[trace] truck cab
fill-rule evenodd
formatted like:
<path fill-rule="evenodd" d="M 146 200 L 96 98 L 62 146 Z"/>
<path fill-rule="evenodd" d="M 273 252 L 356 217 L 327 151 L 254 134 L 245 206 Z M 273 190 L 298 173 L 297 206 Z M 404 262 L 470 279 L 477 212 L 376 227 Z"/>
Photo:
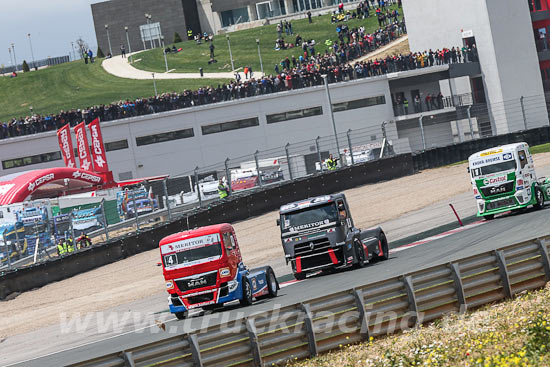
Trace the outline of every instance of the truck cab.
<path fill-rule="evenodd" d="M 286 262 L 291 264 L 292 270 L 296 279 L 301 280 L 305 279 L 308 273 L 324 270 L 351 267 L 361 267 L 368 261 L 379 258 L 388 259 L 388 245 L 385 235 L 380 227 L 364 230 L 355 227 L 345 195 L 340 193 L 338 194 L 321 196 L 283 205 L 280 209 L 280 217 L 277 222 L 280 227 L 282 244 L 284 249 Z"/>
<path fill-rule="evenodd" d="M 478 216 L 492 219 L 495 214 L 527 207 L 531 205 L 541 209 L 544 205 L 545 194 L 538 183 L 532 156 L 527 143 L 521 143 L 511 144 L 485 150 L 474 154 L 469 157 L 469 171 L 475 198 L 477 202 Z"/>
<path fill-rule="evenodd" d="M 229 224 L 219 224 L 195 229 L 170 235 L 161 240 L 159 245 L 164 277 L 166 282 L 166 288 L 169 294 L 169 304 L 170 310 L 179 320 L 188 316 L 188 311 L 195 308 L 212 309 L 222 307 L 225 303 L 238 300 L 243 305 L 249 305 L 256 299 L 264 297 L 276 297 L 279 287 L 274 272 L 269 266 L 250 270 L 243 263 L 234 228 Z"/>

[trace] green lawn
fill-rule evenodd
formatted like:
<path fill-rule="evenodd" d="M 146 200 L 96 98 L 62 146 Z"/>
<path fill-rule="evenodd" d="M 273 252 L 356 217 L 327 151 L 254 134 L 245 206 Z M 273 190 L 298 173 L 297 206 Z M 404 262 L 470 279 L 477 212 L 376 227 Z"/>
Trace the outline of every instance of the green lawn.
<path fill-rule="evenodd" d="M 548 144 L 537 145 L 537 146 L 530 147 L 530 150 L 532 154 L 543 153 L 550 152 L 550 143 L 546 143 Z"/>
<path fill-rule="evenodd" d="M 274 73 L 274 66 L 284 58 L 294 55 L 297 59 L 303 52 L 301 47 L 278 51 L 274 50 L 275 42 L 277 38 L 276 25 L 268 25 L 263 27 L 233 32 L 229 34 L 235 68 L 243 68 L 251 65 L 254 71 L 260 71 L 260 65 L 256 40 L 259 39 L 264 68 L 264 72 L 268 74 Z M 202 67 L 205 72 L 231 72 L 231 65 L 227 41 L 224 35 L 214 36 L 215 56 L 218 63 L 207 65 L 210 58 L 209 43 L 198 45 L 193 41 L 187 41 L 175 45 L 184 49 L 181 53 L 167 55 L 169 69 L 175 69 L 175 72 L 197 72 Z M 331 24 L 329 15 L 313 17 L 313 23 L 309 24 L 307 19 L 296 20 L 292 21 L 294 35 L 288 36 L 283 32 L 286 43 L 294 43 L 297 33 L 305 39 L 314 39 L 318 45 L 314 48 L 316 52 L 323 52 L 327 49 L 324 43 L 326 39 L 337 40 L 336 24 Z M 156 49 L 143 52 L 136 56 L 140 61 L 134 63 L 135 68 L 158 72 L 165 72 L 165 66 L 162 49 Z M 347 23 L 350 28 L 364 26 L 368 33 L 378 28 L 378 20 L 371 14 L 370 18 L 363 20 L 352 20 Z M 169 40 L 173 40 L 173 35 L 166 35 Z M 392 6 L 392 10 L 398 6 Z"/>
<path fill-rule="evenodd" d="M 154 95 L 153 81 L 124 79 L 115 77 L 105 72 L 98 61 L 93 64 L 85 65 L 83 61 L 77 61 L 27 73 L 20 73 L 17 78 L 0 77 L 0 88 L 3 92 L 3 96 L 0 100 L 0 121 L 6 121 L 12 118 L 29 115 L 29 109 L 31 105 L 35 113 L 43 114 L 56 113 L 62 110 L 84 108 L 99 104 L 107 104 L 124 99 L 133 99 L 143 97 L 149 97 Z M 158 93 L 196 89 L 202 86 L 216 85 L 228 80 L 219 80 L 181 79 L 156 81 Z"/>

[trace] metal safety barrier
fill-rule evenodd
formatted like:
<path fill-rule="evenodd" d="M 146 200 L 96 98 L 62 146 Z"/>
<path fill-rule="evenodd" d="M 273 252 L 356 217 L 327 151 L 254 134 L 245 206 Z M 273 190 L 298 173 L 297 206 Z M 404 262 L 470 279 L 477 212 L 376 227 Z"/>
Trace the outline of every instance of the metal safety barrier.
<path fill-rule="evenodd" d="M 374 337 L 393 333 L 435 320 L 450 312 L 462 312 L 493 302 L 511 298 L 521 292 L 542 287 L 550 280 L 550 236 L 546 236 L 423 270 L 325 296 L 196 331 L 190 334 L 174 336 L 167 339 L 72 365 L 74 367 L 103 367 L 188 366 L 192 367 L 215 366 L 269 366 L 282 364 L 290 360 L 306 358 Z"/>

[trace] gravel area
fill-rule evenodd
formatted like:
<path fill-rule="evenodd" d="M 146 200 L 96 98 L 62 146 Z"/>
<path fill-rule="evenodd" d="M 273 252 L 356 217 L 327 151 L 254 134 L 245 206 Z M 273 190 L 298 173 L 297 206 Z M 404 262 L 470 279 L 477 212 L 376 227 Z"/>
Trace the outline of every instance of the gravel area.
<path fill-rule="evenodd" d="M 160 292 L 164 289 L 164 281 L 161 270 L 156 264 L 159 260 L 158 250 L 152 250 L 126 259 L 20 295 L 14 299 L 0 303 L 0 340 L 6 337 L 38 329 L 59 322 L 59 314 L 63 312 L 78 312 L 84 314 L 103 310 L 147 297 Z M 426 171 L 389 182 L 368 185 L 345 191 L 350 204 L 355 223 L 358 227 L 367 228 L 401 216 L 409 212 L 420 209 L 471 189 L 469 178 L 466 172 L 466 163 Z M 270 260 L 283 257 L 279 231 L 276 225 L 277 212 L 273 211 L 264 215 L 234 224 L 245 263 L 252 267 L 264 264 Z M 535 163 L 537 167 L 550 166 L 550 153 L 535 155 Z"/>

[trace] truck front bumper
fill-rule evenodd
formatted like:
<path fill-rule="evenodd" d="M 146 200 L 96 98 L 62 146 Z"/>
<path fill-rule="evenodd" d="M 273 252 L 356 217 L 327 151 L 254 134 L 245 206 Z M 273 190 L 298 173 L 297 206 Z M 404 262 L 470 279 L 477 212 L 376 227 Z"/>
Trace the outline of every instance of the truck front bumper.
<path fill-rule="evenodd" d="M 174 296 L 168 296 L 170 313 L 183 312 L 193 309 L 216 304 L 222 304 L 236 300 L 240 300 L 242 297 L 242 282 L 235 279 L 223 285 L 219 288 L 215 288 L 207 291 Z M 198 299 L 196 297 L 204 297 L 204 300 Z"/>
<path fill-rule="evenodd" d="M 345 258 L 344 246 L 333 248 L 329 248 L 326 252 L 297 256 L 290 260 L 292 264 L 293 269 L 296 273 L 316 271 L 325 269 L 343 267 L 347 266 L 347 261 Z M 353 263 L 353 257 L 352 256 L 349 263 Z"/>

